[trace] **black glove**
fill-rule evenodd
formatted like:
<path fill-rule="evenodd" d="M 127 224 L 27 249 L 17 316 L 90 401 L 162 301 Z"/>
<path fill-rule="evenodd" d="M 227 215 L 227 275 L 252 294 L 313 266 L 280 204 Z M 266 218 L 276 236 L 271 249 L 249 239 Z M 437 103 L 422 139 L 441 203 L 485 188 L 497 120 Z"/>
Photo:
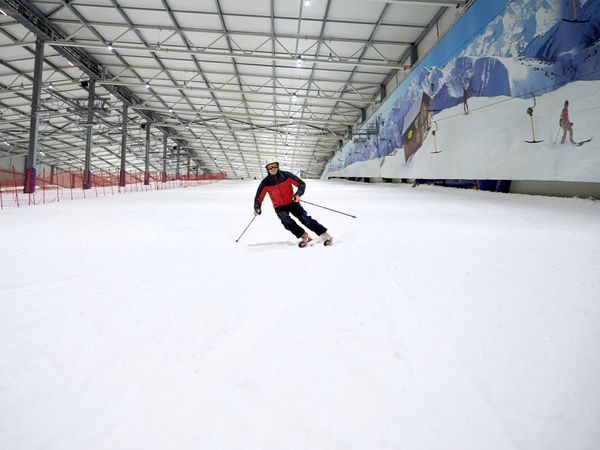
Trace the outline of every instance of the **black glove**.
<path fill-rule="evenodd" d="M 260 213 L 262 212 L 260 207 L 256 208 L 255 207 L 254 212 L 255 216 L 258 215 L 262 214 Z"/>

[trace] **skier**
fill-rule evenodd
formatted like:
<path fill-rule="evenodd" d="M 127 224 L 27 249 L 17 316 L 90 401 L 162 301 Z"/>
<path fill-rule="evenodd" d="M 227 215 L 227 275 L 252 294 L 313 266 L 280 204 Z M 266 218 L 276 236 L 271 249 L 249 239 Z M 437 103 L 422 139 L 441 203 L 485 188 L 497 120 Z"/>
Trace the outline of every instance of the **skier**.
<path fill-rule="evenodd" d="M 254 201 L 254 216 L 261 215 L 261 204 L 266 194 L 268 193 L 276 213 L 285 228 L 301 240 L 298 245 L 304 248 L 312 239 L 305 230 L 301 227 L 290 217 L 290 213 L 299 219 L 301 223 L 319 236 L 325 246 L 331 245 L 332 241 L 332 237 L 327 233 L 327 229 L 315 220 L 311 218 L 300 204 L 300 198 L 304 193 L 306 185 L 302 180 L 295 175 L 289 172 L 279 170 L 279 162 L 271 162 L 265 166 L 268 172 L 268 174 L 261 182 L 257 190 Z M 292 185 L 298 187 L 294 194 Z"/>
<path fill-rule="evenodd" d="M 562 137 L 561 144 L 565 143 L 567 132 L 569 133 L 569 138 L 571 143 L 576 144 L 573 138 L 573 128 L 572 130 L 573 123 L 569 120 L 568 108 L 569 104 L 568 100 L 565 100 L 564 107 L 561 113 L 559 124 L 563 129 L 563 133 Z"/>
<path fill-rule="evenodd" d="M 469 92 L 467 84 L 463 84 L 463 104 L 464 114 L 467 115 L 469 114 L 469 108 L 468 104 Z"/>

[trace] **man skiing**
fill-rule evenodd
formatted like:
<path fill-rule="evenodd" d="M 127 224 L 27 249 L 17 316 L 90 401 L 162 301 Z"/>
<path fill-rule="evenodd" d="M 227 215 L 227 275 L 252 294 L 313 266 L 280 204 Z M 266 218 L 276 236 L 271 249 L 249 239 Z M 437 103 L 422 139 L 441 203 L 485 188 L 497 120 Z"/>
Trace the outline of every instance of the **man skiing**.
<path fill-rule="evenodd" d="M 332 237 L 327 233 L 327 229 L 315 220 L 311 218 L 300 204 L 300 198 L 304 193 L 306 187 L 305 182 L 292 173 L 279 170 L 279 162 L 271 162 L 265 166 L 268 172 L 268 174 L 261 182 L 257 190 L 254 201 L 254 216 L 261 215 L 261 204 L 266 194 L 268 193 L 276 213 L 284 227 L 301 240 L 298 245 L 304 248 L 312 239 L 305 230 L 301 227 L 290 217 L 290 213 L 299 219 L 301 223 L 319 236 L 325 246 L 331 245 L 332 241 Z M 298 188 L 294 194 L 292 186 L 296 186 Z"/>
<path fill-rule="evenodd" d="M 569 138 L 571 143 L 576 144 L 573 138 L 573 131 L 572 127 L 574 123 L 570 122 L 568 110 L 569 103 L 567 99 L 564 104 L 564 107 L 561 113 L 559 124 L 563 129 L 563 133 L 562 137 L 561 144 L 565 143 L 567 132 L 569 133 Z"/>

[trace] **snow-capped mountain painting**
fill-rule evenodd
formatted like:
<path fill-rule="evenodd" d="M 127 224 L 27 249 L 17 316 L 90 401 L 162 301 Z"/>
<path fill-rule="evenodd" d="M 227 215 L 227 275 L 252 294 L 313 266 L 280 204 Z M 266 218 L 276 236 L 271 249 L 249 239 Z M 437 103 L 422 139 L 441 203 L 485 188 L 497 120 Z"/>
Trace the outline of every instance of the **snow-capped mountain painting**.
<path fill-rule="evenodd" d="M 515 124 L 508 132 L 513 137 L 515 133 L 552 136 L 561 132 L 557 123 L 564 103 L 563 95 L 554 95 L 552 104 L 547 103 L 550 93 L 569 93 L 570 98 L 595 99 L 586 110 L 582 108 L 583 102 L 571 102 L 570 114 L 576 143 L 589 138 L 600 123 L 600 0 L 477 0 L 464 14 L 434 49 L 427 55 L 367 122 L 364 126 L 377 128 L 378 132 L 359 142 L 349 141 L 332 159 L 322 176 L 409 177 L 424 177 L 425 167 L 420 151 L 432 145 L 433 133 L 427 133 L 416 152 L 404 152 L 408 137 L 401 132 L 412 124 L 404 123 L 410 110 L 425 93 L 430 98 L 428 126 L 438 129 L 435 147 L 445 132 L 449 135 L 462 129 L 485 128 L 490 136 L 516 118 Z M 471 167 L 482 162 L 489 163 L 489 158 L 505 159 L 513 151 L 531 152 L 528 140 L 525 136 L 513 142 L 508 138 L 495 154 L 486 154 L 486 160 L 481 161 L 471 155 L 470 147 L 482 147 L 487 143 L 461 139 L 453 147 L 453 167 Z M 547 174 L 519 174 L 526 179 L 552 179 L 568 181 L 584 181 L 571 174 L 578 172 L 566 168 L 562 173 L 560 169 Z M 600 136 L 586 144 L 585 151 L 600 155 Z M 585 181 L 600 181 L 600 156 L 593 161 L 596 176 L 585 176 Z M 489 122 L 499 104 L 508 117 L 496 123 Z M 500 170 L 489 175 L 499 179 L 514 179 L 512 171 Z M 447 164 L 428 176 L 436 178 L 449 177 Z M 541 146 L 560 145 L 561 139 L 536 139 Z M 553 164 L 579 165 L 578 155 Z M 397 173 L 388 173 L 391 160 L 398 160 L 393 165 Z M 453 172 L 453 178 L 466 178 L 464 174 Z M 476 170 L 469 170 L 469 176 L 477 178 Z M 461 161 L 468 154 L 469 162 Z M 507 168 L 502 163 L 493 166 Z"/>

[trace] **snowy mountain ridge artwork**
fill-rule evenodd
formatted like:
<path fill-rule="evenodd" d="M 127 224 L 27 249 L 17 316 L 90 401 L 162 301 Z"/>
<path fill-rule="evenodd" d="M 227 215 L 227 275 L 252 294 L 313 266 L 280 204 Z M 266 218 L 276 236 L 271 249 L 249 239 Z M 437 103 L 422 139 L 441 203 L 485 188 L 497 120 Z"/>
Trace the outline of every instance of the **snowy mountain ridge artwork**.
<path fill-rule="evenodd" d="M 408 177 L 420 178 L 531 179 L 600 182 L 600 138 L 576 152 L 562 144 L 562 130 L 557 123 L 565 100 L 571 100 L 570 114 L 576 143 L 592 137 L 600 119 L 600 56 L 600 1 L 542 0 L 479 0 L 467 11 L 367 122 L 364 126 L 376 126 L 379 132 L 366 142 L 348 142 L 330 161 L 323 176 Z M 406 152 L 407 138 L 402 132 L 411 125 L 404 123 L 410 110 L 424 93 L 431 97 L 428 130 L 435 124 L 438 130 L 435 144 L 429 132 L 416 151 Z M 486 136 L 494 136 L 503 144 L 494 143 L 495 152 L 476 150 L 488 145 L 489 137 L 481 141 L 460 139 L 473 133 L 474 128 L 487 130 Z M 451 143 L 452 155 L 432 152 L 438 144 Z M 536 143 L 547 151 L 541 154 L 529 145 L 533 134 L 540 136 Z M 514 157 L 519 162 L 518 167 L 510 163 Z M 489 120 L 501 113 L 496 123 Z"/>

